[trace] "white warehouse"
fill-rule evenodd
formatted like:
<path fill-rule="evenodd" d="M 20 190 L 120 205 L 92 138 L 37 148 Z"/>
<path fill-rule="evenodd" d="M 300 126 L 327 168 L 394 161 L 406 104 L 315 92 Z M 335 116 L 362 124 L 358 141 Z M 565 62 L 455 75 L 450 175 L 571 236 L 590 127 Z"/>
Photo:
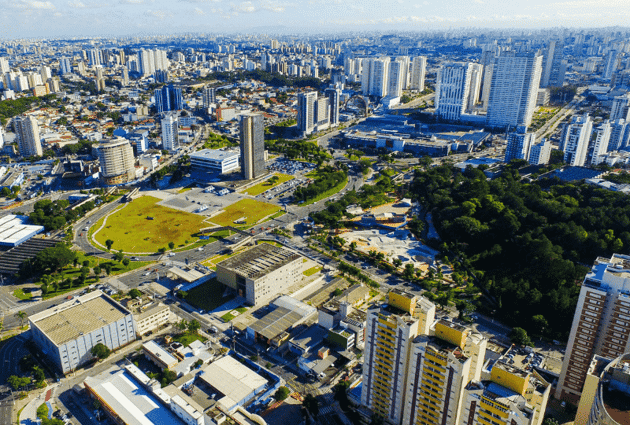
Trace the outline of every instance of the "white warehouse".
<path fill-rule="evenodd" d="M 235 151 L 227 151 L 207 149 L 203 149 L 190 155 L 191 163 L 194 168 L 209 171 L 218 172 L 222 174 L 228 173 L 239 168 L 239 153 Z"/>

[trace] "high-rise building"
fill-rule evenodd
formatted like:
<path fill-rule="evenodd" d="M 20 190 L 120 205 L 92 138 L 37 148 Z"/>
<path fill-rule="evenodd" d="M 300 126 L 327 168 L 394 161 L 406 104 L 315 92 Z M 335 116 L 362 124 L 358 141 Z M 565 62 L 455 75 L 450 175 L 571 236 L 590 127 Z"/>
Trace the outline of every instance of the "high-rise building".
<path fill-rule="evenodd" d="M 595 131 L 596 133 L 596 137 L 593 143 L 593 148 L 591 154 L 591 159 L 590 161 L 591 165 L 596 165 L 601 163 L 605 160 L 603 156 L 608 152 L 608 148 L 610 140 L 611 130 L 611 126 L 608 120 L 604 121 L 606 122 L 601 123 Z"/>
<path fill-rule="evenodd" d="M 305 135 L 311 134 L 314 131 L 316 123 L 316 114 L 317 92 L 312 92 L 298 93 L 298 96 L 297 129 Z"/>
<path fill-rule="evenodd" d="M 468 103 L 468 97 L 470 93 L 470 84 L 472 63 L 444 63 L 438 72 L 435 99 L 435 106 L 436 114 L 441 118 L 453 121 L 457 121 L 465 111 Z"/>
<path fill-rule="evenodd" d="M 212 104 L 216 103 L 216 90 L 214 87 L 206 86 L 203 89 L 202 95 L 203 107 L 207 109 Z"/>
<path fill-rule="evenodd" d="M 129 76 L 128 69 L 126 68 L 122 68 L 121 75 L 121 81 L 123 86 L 127 86 L 129 83 Z"/>
<path fill-rule="evenodd" d="M 177 150 L 179 146 L 178 135 L 178 121 L 176 116 L 172 113 L 167 113 L 161 121 L 162 135 L 162 148 L 171 151 Z"/>
<path fill-rule="evenodd" d="M 611 79 L 614 73 L 617 68 L 619 60 L 619 51 L 615 50 L 610 50 L 607 55 L 604 64 L 603 75 L 601 76 L 605 79 Z"/>
<path fill-rule="evenodd" d="M 471 66 L 471 71 L 470 86 L 467 107 L 466 109 L 471 113 L 474 109 L 476 104 L 479 102 L 481 85 L 483 74 L 483 65 L 474 63 Z"/>
<path fill-rule="evenodd" d="M 329 116 L 330 118 L 330 126 L 337 126 L 339 123 L 339 106 L 340 102 L 341 90 L 337 87 L 330 87 L 325 90 L 325 93 L 328 98 L 330 110 Z"/>
<path fill-rule="evenodd" d="M 422 92 L 425 87 L 426 63 L 426 56 L 417 56 L 413 59 L 412 66 L 410 86 L 410 89 Z"/>
<path fill-rule="evenodd" d="M 265 172 L 264 145 L 264 116 L 261 114 L 250 114 L 241 116 L 240 125 L 240 138 L 241 160 L 241 167 L 244 179 L 249 180 L 259 177 Z"/>
<path fill-rule="evenodd" d="M 122 184 L 135 180 L 135 160 L 132 147 L 129 141 L 123 138 L 119 137 L 115 139 L 102 141 L 97 148 L 98 157 L 100 162 L 100 177 L 103 183 L 107 185 Z"/>
<path fill-rule="evenodd" d="M 624 149 L 628 147 L 630 143 L 630 121 L 622 119 L 618 119 L 616 120 L 609 120 L 611 129 L 610 135 L 610 139 L 608 145 L 608 151 L 614 151 Z"/>
<path fill-rule="evenodd" d="M 155 64 L 154 55 L 152 50 L 147 50 L 141 49 L 138 53 L 138 57 L 139 73 L 144 77 L 149 76 L 153 74 L 155 70 Z"/>
<path fill-rule="evenodd" d="M 10 68 L 8 60 L 6 57 L 0 57 L 0 73 L 4 74 L 10 72 Z"/>
<path fill-rule="evenodd" d="M 613 254 L 610 259 L 598 257 L 582 283 L 560 375 L 556 389 L 556 398 L 577 404 L 583 388 L 588 370 L 594 355 L 597 355 L 613 359 L 630 352 L 630 319 L 627 314 L 630 309 L 630 255 Z"/>
<path fill-rule="evenodd" d="M 611 120 L 623 119 L 627 121 L 630 119 L 630 92 L 620 96 L 616 96 L 613 100 L 609 119 Z"/>
<path fill-rule="evenodd" d="M 172 84 L 168 84 L 170 85 L 155 90 L 155 102 L 158 113 L 181 110 L 183 107 L 182 92 L 181 88 L 173 86 Z"/>
<path fill-rule="evenodd" d="M 39 126 L 37 120 L 32 116 L 21 115 L 13 118 L 13 124 L 15 133 L 16 133 L 18 145 L 20 155 L 25 157 L 32 156 L 42 156 L 43 153 L 42 148 L 39 131 Z"/>
<path fill-rule="evenodd" d="M 572 166 L 583 166 L 585 162 L 592 130 L 592 119 L 587 113 L 582 116 L 574 116 L 571 122 L 564 127 L 560 142 L 560 148 L 564 153 L 564 161 Z"/>
<path fill-rule="evenodd" d="M 488 106 L 487 121 L 488 126 L 498 128 L 523 126 L 530 127 L 537 97 L 541 73 L 542 56 L 534 52 L 518 52 L 508 51 L 495 58 Z"/>
<path fill-rule="evenodd" d="M 522 159 L 528 161 L 529 159 L 531 146 L 535 143 L 535 133 L 528 133 L 524 127 L 519 127 L 516 131 L 509 133 L 507 137 L 507 144 L 505 152 L 505 162 L 508 162 L 514 159 Z"/>
<path fill-rule="evenodd" d="M 70 60 L 66 57 L 62 57 L 59 61 L 60 70 L 60 74 L 64 75 L 72 72 L 71 64 Z"/>
<path fill-rule="evenodd" d="M 387 96 L 388 93 L 389 71 L 391 59 L 388 57 L 383 57 L 381 58 L 371 58 L 363 60 L 362 82 L 362 93 L 365 95 L 369 95 L 381 97 Z"/>
<path fill-rule="evenodd" d="M 407 387 L 409 358 L 412 347 L 411 341 L 418 335 L 427 335 L 435 316 L 435 305 L 424 298 L 398 290 L 392 290 L 388 295 L 388 303 L 368 308 L 365 346 L 364 350 L 363 383 L 360 403 L 389 422 L 397 424 L 401 423 L 405 401 L 405 391 Z"/>
<path fill-rule="evenodd" d="M 549 162 L 552 148 L 551 142 L 543 138 L 538 144 L 533 144 L 530 149 L 529 158 L 529 163 L 532 165 L 544 165 Z"/>
<path fill-rule="evenodd" d="M 544 52 L 544 56 L 540 83 L 540 87 L 561 87 L 563 83 L 564 79 L 565 68 L 562 62 L 563 56 L 564 43 L 562 41 L 552 40 Z"/>
<path fill-rule="evenodd" d="M 88 51 L 88 59 L 89 65 L 90 67 L 94 67 L 100 65 L 101 65 L 100 54 L 99 50 L 97 49 L 92 49 Z"/>
<path fill-rule="evenodd" d="M 393 97 L 401 97 L 403 88 L 406 87 L 407 72 L 408 66 L 404 60 L 397 59 L 390 63 L 388 74 L 388 82 L 387 95 Z"/>
<path fill-rule="evenodd" d="M 48 80 L 48 79 L 52 77 L 51 68 L 47 66 L 42 65 L 40 69 L 40 73 L 42 81 L 44 82 Z"/>

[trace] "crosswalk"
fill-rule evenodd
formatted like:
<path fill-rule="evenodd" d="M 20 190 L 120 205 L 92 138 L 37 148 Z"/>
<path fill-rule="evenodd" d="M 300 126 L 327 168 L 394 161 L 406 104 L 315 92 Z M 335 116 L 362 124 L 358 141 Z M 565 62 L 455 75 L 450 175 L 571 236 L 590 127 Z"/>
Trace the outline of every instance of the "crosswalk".
<path fill-rule="evenodd" d="M 320 388 L 320 414 L 330 414 L 334 413 L 333 402 L 334 404 L 334 395 L 332 391 L 331 387 Z"/>

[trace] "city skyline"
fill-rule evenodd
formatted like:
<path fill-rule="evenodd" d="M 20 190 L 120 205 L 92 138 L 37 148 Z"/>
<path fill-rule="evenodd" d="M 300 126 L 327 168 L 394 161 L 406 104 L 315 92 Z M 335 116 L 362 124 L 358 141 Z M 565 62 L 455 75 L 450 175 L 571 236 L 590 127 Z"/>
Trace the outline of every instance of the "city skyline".
<path fill-rule="evenodd" d="M 553 27 L 582 28 L 622 26 L 627 24 L 630 13 L 630 3 L 619 0 L 577 0 L 546 2 L 539 0 L 506 4 L 498 0 L 448 0 L 440 2 L 429 0 L 399 0 L 386 4 L 374 1 L 300 0 L 291 2 L 283 0 L 257 0 L 237 1 L 215 0 L 179 0 L 175 2 L 160 0 L 121 0 L 112 4 L 96 0 L 23 0 L 16 2 L 5 2 L 3 10 L 1 39 L 41 37 L 112 36 L 183 33 L 188 32 L 237 32 L 302 33 L 360 31 L 413 31 L 500 28 L 536 29 Z"/>

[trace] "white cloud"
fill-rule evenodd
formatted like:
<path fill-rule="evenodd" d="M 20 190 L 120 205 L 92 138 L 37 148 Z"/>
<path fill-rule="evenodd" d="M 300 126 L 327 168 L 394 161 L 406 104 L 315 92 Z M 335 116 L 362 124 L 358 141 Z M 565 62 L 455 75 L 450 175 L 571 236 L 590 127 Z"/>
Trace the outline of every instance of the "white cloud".
<path fill-rule="evenodd" d="M 161 10 L 146 10 L 145 15 L 160 19 L 164 19 L 164 18 L 172 16 L 172 14 L 168 12 Z"/>
<path fill-rule="evenodd" d="M 252 13 L 256 11 L 257 10 L 256 8 L 251 1 L 247 1 L 237 5 L 232 5 L 231 9 L 233 13 L 233 14 L 244 13 Z"/>
<path fill-rule="evenodd" d="M 480 4 L 484 4 L 486 3 L 482 0 L 473 0 L 474 2 L 475 3 Z"/>
<path fill-rule="evenodd" d="M 197 7 L 194 9 L 194 13 L 198 15 L 205 15 L 205 12 L 201 9 Z"/>
<path fill-rule="evenodd" d="M 144 4 L 145 2 L 145 0 L 121 0 L 121 3 L 130 4 Z"/>
<path fill-rule="evenodd" d="M 46 9 L 51 10 L 55 9 L 54 4 L 49 1 L 25 0 L 21 0 L 11 4 L 11 8 L 12 7 L 20 9 Z"/>

